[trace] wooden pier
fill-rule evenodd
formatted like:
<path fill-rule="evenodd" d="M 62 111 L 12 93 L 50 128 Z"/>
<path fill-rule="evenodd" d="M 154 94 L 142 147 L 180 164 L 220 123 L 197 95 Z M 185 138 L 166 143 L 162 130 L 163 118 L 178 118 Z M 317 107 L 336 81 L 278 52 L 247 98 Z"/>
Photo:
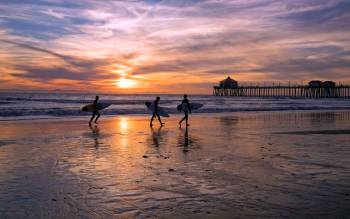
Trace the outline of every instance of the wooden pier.
<path fill-rule="evenodd" d="M 218 96 L 230 96 L 253 97 L 280 97 L 303 98 L 350 98 L 350 85 L 339 85 L 334 87 L 321 87 L 299 86 L 238 86 L 229 88 L 220 86 L 214 86 L 213 95 Z"/>

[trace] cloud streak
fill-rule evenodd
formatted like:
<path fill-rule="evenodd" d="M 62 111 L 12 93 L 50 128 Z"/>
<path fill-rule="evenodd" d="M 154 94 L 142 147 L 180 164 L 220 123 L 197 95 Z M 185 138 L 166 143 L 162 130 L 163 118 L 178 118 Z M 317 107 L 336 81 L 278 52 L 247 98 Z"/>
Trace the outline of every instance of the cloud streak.
<path fill-rule="evenodd" d="M 201 83 L 206 86 L 209 94 L 211 85 L 229 74 L 239 80 L 298 80 L 325 79 L 350 80 L 349 72 L 350 30 L 349 26 L 350 4 L 345 0 L 321 0 L 317 1 L 299 0 L 293 1 L 259 0 L 246 1 L 240 0 L 152 0 L 108 1 L 84 0 L 74 3 L 62 0 L 38 1 L 5 1 L 0 6 L 0 29 L 0 38 L 3 69 L 2 74 L 6 80 L 14 81 L 21 79 L 34 88 L 42 83 L 49 83 L 60 88 L 56 80 L 71 80 L 81 84 L 99 85 L 106 83 L 111 91 L 121 92 L 124 90 L 112 85 L 122 76 L 139 82 L 138 92 L 149 92 L 155 89 L 170 92 L 187 78 L 186 83 L 197 85 L 185 87 L 191 92 L 203 92 L 203 86 L 197 86 Z M 6 82 L 8 88 L 11 83 Z"/>

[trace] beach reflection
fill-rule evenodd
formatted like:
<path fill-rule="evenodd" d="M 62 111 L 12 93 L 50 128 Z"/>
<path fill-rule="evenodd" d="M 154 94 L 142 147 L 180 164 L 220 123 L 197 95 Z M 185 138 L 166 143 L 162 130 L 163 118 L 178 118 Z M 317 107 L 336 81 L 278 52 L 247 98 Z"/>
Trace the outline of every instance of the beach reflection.
<path fill-rule="evenodd" d="M 224 116 L 219 118 L 220 123 L 220 127 L 222 131 L 222 133 L 224 133 L 228 139 L 232 139 L 236 128 L 238 125 L 238 118 L 234 116 Z"/>
<path fill-rule="evenodd" d="M 232 129 L 230 130 L 234 129 L 234 127 L 238 125 L 238 118 L 233 116 L 224 116 L 219 118 L 222 125 L 225 129 Z"/>
<path fill-rule="evenodd" d="M 180 133 L 178 139 L 177 145 L 180 147 L 182 147 L 182 150 L 185 154 L 189 152 L 190 149 L 199 148 L 198 144 L 198 139 L 190 135 L 190 127 L 186 126 L 185 128 L 180 128 Z"/>
<path fill-rule="evenodd" d="M 158 128 L 151 127 L 151 133 L 152 145 L 156 147 L 159 147 L 161 142 L 163 141 L 163 135 L 162 130 L 163 126 L 161 126 Z"/>
<path fill-rule="evenodd" d="M 6 216 L 14 214 L 25 198 L 29 200 L 23 207 L 32 218 L 41 218 L 35 212 L 52 213 L 54 218 L 62 218 L 64 214 L 70 218 L 162 218 L 168 218 L 171 214 L 176 218 L 208 218 L 208 212 L 215 218 L 230 218 L 235 215 L 240 218 L 246 218 L 250 216 L 254 218 L 266 217 L 277 218 L 281 215 L 298 216 L 301 210 L 304 215 L 308 213 L 310 205 L 320 207 L 311 214 L 329 216 L 329 212 L 341 211 L 348 212 L 349 176 L 350 136 L 345 134 L 330 135 L 305 133 L 296 135 L 291 131 L 320 130 L 349 130 L 350 113 L 333 113 L 310 112 L 274 113 L 260 113 L 200 116 L 192 116 L 190 127 L 178 129 L 178 117 L 167 119 L 166 126 L 149 128 L 149 117 L 123 116 L 102 120 L 98 126 L 87 127 L 85 121 L 72 121 L 36 122 L 34 126 L 31 122 L 9 123 L 0 127 L 0 141 L 12 140 L 13 144 L 0 146 L 0 195 L 8 207 Z M 257 211 L 247 210 L 247 206 L 254 206 Z M 20 218 L 26 218 L 25 213 L 19 213 Z M 45 208 L 40 206 L 52 199 Z M 97 215 L 90 215 L 93 208 Z M 74 210 L 77 205 L 80 212 Z M 21 198 L 18 194 L 25 194 Z"/>
<path fill-rule="evenodd" d="M 190 143 L 188 132 L 188 126 L 186 126 L 185 130 L 182 137 L 183 137 L 183 141 L 180 140 L 179 143 L 179 145 L 183 147 L 183 152 L 186 153 L 188 152 L 188 148 Z"/>
<path fill-rule="evenodd" d="M 92 133 L 92 137 L 94 141 L 94 146 L 96 150 L 97 148 L 98 150 L 99 146 L 100 130 L 98 126 L 96 125 L 93 126 L 92 125 L 88 126 L 90 127 Z"/>
<path fill-rule="evenodd" d="M 129 123 L 128 118 L 124 117 L 122 117 L 119 119 L 119 123 L 118 123 L 120 131 L 122 132 L 126 132 L 129 126 Z"/>
<path fill-rule="evenodd" d="M 129 138 L 127 136 L 129 132 L 130 126 L 130 122 L 128 118 L 126 117 L 121 117 L 118 119 L 118 123 L 117 125 L 120 136 L 120 145 L 124 148 L 128 147 L 128 140 Z"/>

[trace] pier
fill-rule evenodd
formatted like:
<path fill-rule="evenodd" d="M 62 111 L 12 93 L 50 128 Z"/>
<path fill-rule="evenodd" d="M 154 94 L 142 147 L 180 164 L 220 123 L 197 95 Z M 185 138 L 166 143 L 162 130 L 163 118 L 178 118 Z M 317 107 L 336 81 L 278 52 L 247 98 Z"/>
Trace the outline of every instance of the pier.
<path fill-rule="evenodd" d="M 213 86 L 213 95 L 218 96 L 229 96 L 252 97 L 280 97 L 303 98 L 350 98 L 350 85 L 336 85 L 336 83 L 331 81 L 327 81 L 323 82 L 319 81 L 310 81 L 308 85 L 289 85 L 283 86 L 279 85 L 265 86 L 239 86 L 237 82 L 229 77 L 221 82 L 219 86 Z"/>

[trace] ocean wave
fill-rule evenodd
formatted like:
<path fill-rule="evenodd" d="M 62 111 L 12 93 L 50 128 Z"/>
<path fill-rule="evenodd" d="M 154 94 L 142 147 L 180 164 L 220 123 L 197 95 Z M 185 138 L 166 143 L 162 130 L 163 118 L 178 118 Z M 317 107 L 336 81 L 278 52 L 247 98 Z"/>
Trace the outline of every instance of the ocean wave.
<path fill-rule="evenodd" d="M 50 108 L 52 109 L 24 109 L 2 110 L 0 112 L 0 119 L 5 119 L 9 117 L 26 117 L 30 116 L 34 118 L 47 117 L 47 116 L 52 117 L 78 116 L 90 116 L 91 113 L 82 111 L 79 109 Z M 350 110 L 350 107 L 346 106 L 341 107 L 319 106 L 294 106 L 292 107 L 276 107 L 264 108 L 260 107 L 240 108 L 204 108 L 194 111 L 195 114 L 212 113 L 238 112 L 242 112 L 277 111 L 286 111 L 309 110 Z M 145 108 L 137 108 L 132 110 L 127 108 L 122 109 L 108 109 L 101 111 L 101 115 L 131 115 L 140 114 L 147 115 L 151 112 Z M 166 111 L 170 114 L 182 114 L 179 112 L 174 108 L 167 108 Z"/>
<path fill-rule="evenodd" d="M 35 102 L 48 103 L 77 104 L 87 104 L 91 103 L 95 100 L 93 99 L 55 99 L 39 98 L 41 99 L 35 98 L 29 98 L 11 97 L 8 97 L 0 99 L 4 102 L 0 102 L 1 103 L 11 104 L 12 103 L 18 103 Z M 154 99 L 146 98 L 144 99 L 139 99 L 135 100 L 131 99 L 116 100 L 106 99 L 103 100 L 104 103 L 119 105 L 133 105 L 142 104 L 147 101 L 151 101 Z M 170 104 L 174 102 L 178 102 L 179 100 L 175 99 L 177 100 L 162 100 L 162 104 Z"/>

